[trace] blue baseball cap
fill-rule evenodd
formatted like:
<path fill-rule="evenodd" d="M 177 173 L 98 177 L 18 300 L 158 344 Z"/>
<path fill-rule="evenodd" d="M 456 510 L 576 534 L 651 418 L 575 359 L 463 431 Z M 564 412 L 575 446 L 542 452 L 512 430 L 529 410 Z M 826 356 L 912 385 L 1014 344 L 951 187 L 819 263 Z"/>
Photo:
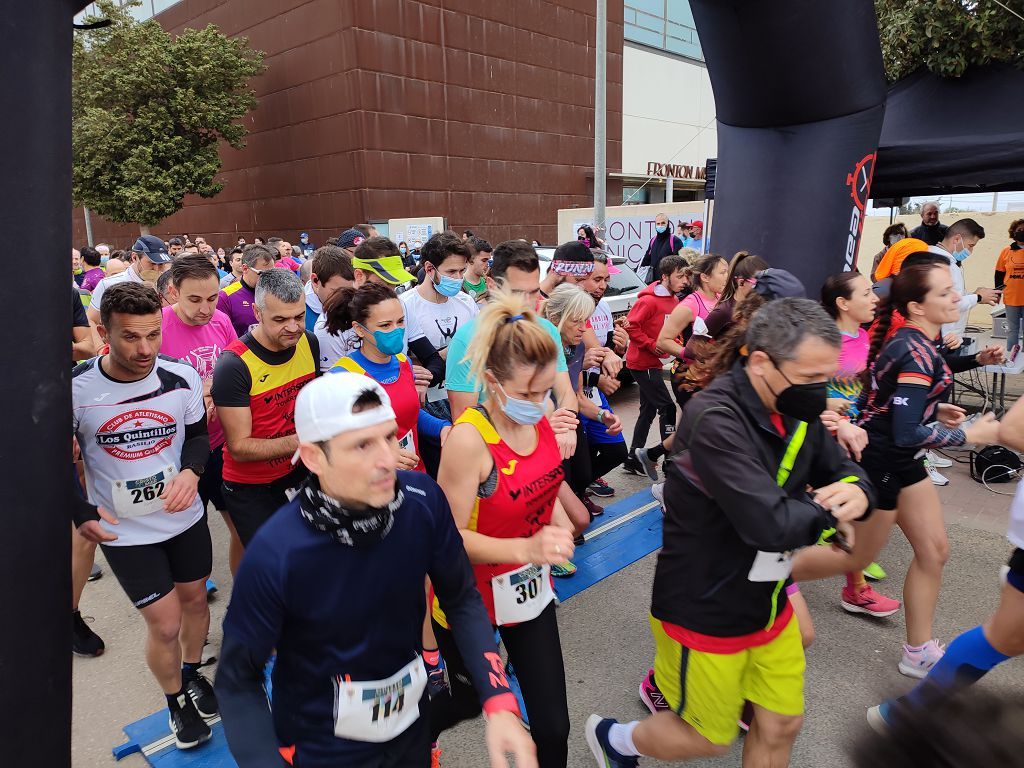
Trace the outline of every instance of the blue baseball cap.
<path fill-rule="evenodd" d="M 172 258 L 166 248 L 163 241 L 159 238 L 151 235 L 144 235 L 139 237 L 132 247 L 132 251 L 138 253 L 145 255 L 150 261 L 156 264 L 164 264 L 172 262 Z"/>

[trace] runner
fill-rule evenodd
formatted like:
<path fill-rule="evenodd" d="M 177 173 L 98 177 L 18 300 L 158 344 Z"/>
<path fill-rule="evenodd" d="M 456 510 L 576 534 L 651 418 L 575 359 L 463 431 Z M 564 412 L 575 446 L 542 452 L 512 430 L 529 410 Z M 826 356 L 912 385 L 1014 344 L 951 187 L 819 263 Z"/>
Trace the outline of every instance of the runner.
<path fill-rule="evenodd" d="M 210 393 L 216 363 L 222 353 L 237 337 L 229 318 L 216 308 L 219 296 L 216 269 L 202 256 L 187 255 L 177 258 L 170 270 L 174 303 L 163 309 L 161 353 L 189 364 L 199 373 L 204 385 L 204 401 L 209 429 L 211 454 L 199 482 L 198 491 L 205 510 L 211 502 L 215 509 L 221 512 L 230 535 L 229 558 L 231 573 L 236 573 L 243 551 L 242 545 L 227 510 L 222 490 L 224 432 Z"/>
<path fill-rule="evenodd" d="M 194 368 L 158 355 L 161 341 L 161 305 L 154 288 L 131 281 L 106 288 L 100 311 L 99 334 L 111 351 L 77 366 L 72 377 L 74 431 L 84 459 L 88 501 L 83 500 L 73 516 L 81 536 L 102 546 L 109 567 L 147 624 L 146 662 L 165 695 L 175 744 L 181 749 L 194 748 L 212 735 L 203 717 L 214 717 L 218 711 L 213 689 L 198 670 L 210 623 L 205 583 L 212 568 L 211 538 L 197 487 L 210 453 L 202 383 Z"/>
<path fill-rule="evenodd" d="M 922 460 L 923 449 L 976 443 L 985 444 L 997 441 L 999 425 L 989 413 L 966 426 L 964 409 L 941 402 L 952 381 L 951 370 L 935 345 L 943 323 L 955 321 L 959 313 L 959 298 L 948 269 L 931 263 L 904 267 L 893 281 L 889 300 L 882 303 L 872 335 L 859 425 L 867 431 L 868 441 L 859 462 L 878 490 L 877 508 L 858 528 L 853 553 L 829 553 L 819 548 L 801 554 L 793 576 L 799 580 L 823 578 L 861 569 L 875 558 L 887 539 L 894 522 L 900 526 L 915 551 L 903 591 L 907 638 L 898 668 L 903 675 L 920 678 L 942 657 L 943 649 L 933 636 L 934 614 L 949 549 L 940 503 Z M 990 347 L 978 354 L 974 364 L 990 364 L 1002 361 L 1002 347 Z M 894 310 L 907 320 L 905 325 L 886 342 Z"/>
<path fill-rule="evenodd" d="M 315 332 L 316 323 L 324 311 L 324 305 L 339 289 L 355 286 L 355 276 L 351 259 L 344 250 L 335 246 L 326 246 L 315 251 L 311 259 L 311 269 L 309 281 L 305 286 L 306 302 L 306 331 Z"/>
<path fill-rule="evenodd" d="M 477 237 L 470 237 L 465 240 L 471 253 L 463 283 L 463 291 L 481 306 L 486 302 L 488 268 L 493 250 L 492 246 L 484 239 Z"/>
<path fill-rule="evenodd" d="M 491 623 L 497 626 L 519 680 L 541 768 L 566 768 L 569 724 L 564 671 L 549 566 L 570 559 L 574 551 L 572 527 L 556 501 L 563 478 L 562 459 L 552 428 L 544 417 L 556 375 L 558 346 L 519 297 L 500 295 L 481 312 L 465 356 L 473 379 L 484 383 L 489 396 L 484 404 L 463 411 L 444 446 L 439 478 L 466 547 Z M 452 634 L 461 629 L 459 616 L 446 616 L 435 603 L 433 628 L 449 673 L 451 696 L 434 698 L 431 705 L 431 729 L 433 738 L 462 720 L 476 716 L 481 709 L 469 681 L 466 661 Z"/>
<path fill-rule="evenodd" d="M 586 723 L 586 739 L 600 767 L 637 766 L 639 754 L 670 761 L 725 754 L 737 733 L 736 723 L 745 699 L 754 703 L 755 716 L 744 746 L 744 765 L 787 766 L 803 713 L 804 651 L 784 586 L 792 563 L 787 551 L 814 543 L 825 528 L 835 524 L 850 533 L 849 522 L 869 512 L 875 491 L 817 418 L 825 407 L 825 383 L 836 367 L 841 341 L 835 324 L 816 303 L 803 299 L 782 299 L 766 305 L 752 319 L 747 330 L 747 355 L 686 406 L 677 436 L 678 455 L 668 468 L 667 513 L 654 583 L 651 624 L 655 639 L 657 676 L 671 710 L 625 725 L 593 715 Z"/>
<path fill-rule="evenodd" d="M 346 372 L 313 381 L 300 392 L 295 410 L 298 456 L 313 475 L 253 539 L 241 568 L 224 624 L 224 638 L 217 682 L 228 743 L 239 768 L 272 768 L 286 763 L 307 768 L 425 768 L 431 761 L 424 674 L 419 655 L 419 632 L 425 609 L 423 579 L 431 576 L 439 600 L 457 625 L 454 631 L 469 663 L 466 671 L 487 714 L 487 744 L 492 766 L 505 765 L 505 752 L 513 753 L 518 767 L 535 768 L 533 746 L 516 719 L 517 707 L 502 674 L 501 664 L 465 552 L 443 493 L 424 473 L 399 471 L 395 413 L 383 388 L 367 377 Z M 276 649 L 271 704 L 264 690 L 264 666 Z"/>
<path fill-rule="evenodd" d="M 269 268 L 260 275 L 253 298 L 258 325 L 227 347 L 216 365 L 211 392 L 225 435 L 223 478 L 224 501 L 243 545 L 247 546 L 258 528 L 289 499 L 288 494 L 299 486 L 305 478 L 305 470 L 288 462 L 297 447 L 294 425 L 295 398 L 302 387 L 317 375 L 319 352 L 315 336 L 305 330 L 305 300 L 301 284 L 292 271 Z"/>
<path fill-rule="evenodd" d="M 130 265 L 121 272 L 111 273 L 108 261 L 108 276 L 98 282 L 92 290 L 92 295 L 87 315 L 90 322 L 94 327 L 100 323 L 100 309 L 104 292 L 114 285 L 130 282 L 155 284 L 160 274 L 169 268 L 172 260 L 162 240 L 149 234 L 138 238 L 132 248 Z M 98 349 L 100 344 L 98 335 L 94 340 Z"/>
<path fill-rule="evenodd" d="M 675 356 L 671 371 L 672 389 L 681 410 L 693 393 L 680 385 L 688 368 L 697 359 L 687 355 L 684 347 L 693 335 L 707 338 L 707 327 L 705 321 L 718 302 L 719 297 L 726 285 L 729 269 L 728 262 L 720 256 L 708 255 L 701 258 L 687 270 L 689 285 L 683 289 L 685 295 L 666 318 L 657 336 L 655 345 L 658 352 Z M 661 457 L 667 453 L 667 448 L 660 443 L 648 449 L 641 447 L 635 449 L 635 457 L 653 482 L 657 482 L 659 478 L 657 464 Z"/>
<path fill-rule="evenodd" d="M 235 282 L 241 279 L 243 272 L 243 254 L 244 252 L 242 247 L 234 247 L 230 252 L 228 262 L 229 262 L 230 272 L 220 280 L 219 285 L 222 289 Z"/>
<path fill-rule="evenodd" d="M 688 279 L 687 267 L 680 256 L 669 254 L 658 260 L 658 280 L 641 291 L 627 317 L 630 342 L 627 352 L 626 365 L 638 385 L 640 393 L 640 411 L 634 427 L 629 456 L 622 468 L 631 474 L 646 475 L 646 471 L 636 456 L 636 449 L 644 447 L 650 427 L 656 415 L 659 419 L 662 440 L 675 431 L 675 405 L 664 382 L 662 353 L 657 346 L 657 340 L 666 319 L 678 303 L 676 294 L 683 289 Z"/>
<path fill-rule="evenodd" d="M 276 251 L 266 245 L 254 243 L 244 247 L 242 261 L 242 273 L 239 279 L 221 290 L 217 308 L 229 317 L 235 330 L 239 337 L 247 333 L 257 322 L 254 309 L 255 303 L 255 289 L 260 275 L 274 268 Z"/>

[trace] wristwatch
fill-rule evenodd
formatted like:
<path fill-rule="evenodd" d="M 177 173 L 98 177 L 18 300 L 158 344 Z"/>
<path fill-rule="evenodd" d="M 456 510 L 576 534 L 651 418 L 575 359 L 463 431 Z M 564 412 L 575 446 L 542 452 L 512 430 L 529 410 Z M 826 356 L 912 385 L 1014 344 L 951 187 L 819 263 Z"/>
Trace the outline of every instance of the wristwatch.
<path fill-rule="evenodd" d="M 187 469 L 192 471 L 197 477 L 201 477 L 204 473 L 205 469 L 205 466 L 196 464 L 190 464 L 181 467 L 182 471 L 183 470 Z"/>
<path fill-rule="evenodd" d="M 597 413 L 598 421 L 603 424 L 604 419 L 608 412 L 605 408 L 599 408 Z"/>

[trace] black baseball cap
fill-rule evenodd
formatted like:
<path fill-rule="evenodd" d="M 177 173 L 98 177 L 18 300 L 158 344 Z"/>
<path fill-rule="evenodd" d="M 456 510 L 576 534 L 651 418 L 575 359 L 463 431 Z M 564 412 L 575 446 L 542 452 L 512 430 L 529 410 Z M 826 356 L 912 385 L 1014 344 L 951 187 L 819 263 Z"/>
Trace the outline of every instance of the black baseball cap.
<path fill-rule="evenodd" d="M 150 235 L 140 236 L 132 247 L 132 251 L 138 253 L 145 255 L 150 261 L 156 264 L 161 264 L 170 263 L 172 259 L 163 242 L 160 238 Z"/>
<path fill-rule="evenodd" d="M 360 231 L 354 228 L 350 228 L 342 233 L 338 238 L 338 246 L 344 248 L 353 248 L 359 245 L 366 239 L 364 234 Z"/>
<path fill-rule="evenodd" d="M 769 300 L 773 300 L 781 298 L 806 298 L 806 291 L 804 285 L 797 277 L 787 270 L 775 268 L 769 268 L 755 273 L 756 284 L 753 291 Z"/>

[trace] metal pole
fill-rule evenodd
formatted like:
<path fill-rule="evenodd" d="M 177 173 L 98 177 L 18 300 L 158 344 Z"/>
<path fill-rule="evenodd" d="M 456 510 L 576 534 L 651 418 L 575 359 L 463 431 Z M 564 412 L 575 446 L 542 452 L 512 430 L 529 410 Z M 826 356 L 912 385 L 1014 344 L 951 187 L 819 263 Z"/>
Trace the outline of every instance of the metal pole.
<path fill-rule="evenodd" d="M 999 208 L 998 207 L 999 193 L 994 191 L 992 202 L 992 212 L 998 212 Z"/>
<path fill-rule="evenodd" d="M 606 163 L 606 122 L 607 118 L 606 99 L 607 64 L 607 0 L 596 0 L 596 50 L 595 83 L 594 155 L 594 228 L 599 237 L 604 233 L 605 222 L 607 170 Z"/>
<path fill-rule="evenodd" d="M 94 246 L 90 212 L 88 207 L 83 207 L 84 219 L 87 238 L 87 243 L 90 247 Z"/>
<path fill-rule="evenodd" d="M 665 203 L 672 203 L 674 196 L 674 180 L 672 176 L 667 176 L 666 180 Z"/>
<path fill-rule="evenodd" d="M 704 204 L 703 220 L 704 228 L 702 232 L 700 253 L 703 257 L 707 252 L 707 247 L 709 232 L 707 226 L 709 222 L 710 206 L 710 200 L 705 199 Z"/>

